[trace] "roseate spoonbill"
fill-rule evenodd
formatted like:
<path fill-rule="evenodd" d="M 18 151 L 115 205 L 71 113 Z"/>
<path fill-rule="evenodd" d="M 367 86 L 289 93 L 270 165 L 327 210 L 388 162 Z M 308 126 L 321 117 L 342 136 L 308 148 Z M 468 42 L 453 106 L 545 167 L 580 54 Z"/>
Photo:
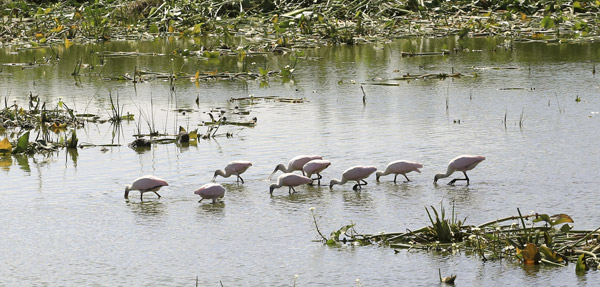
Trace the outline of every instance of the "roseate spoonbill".
<path fill-rule="evenodd" d="M 272 195 L 274 189 L 279 188 L 283 186 L 285 186 L 289 187 L 289 193 L 292 194 L 292 190 L 295 194 L 295 190 L 294 187 L 297 186 L 304 184 L 312 183 L 311 179 L 305 176 L 295 174 L 291 173 L 287 173 L 280 175 L 277 180 L 277 184 L 271 184 L 270 187 L 270 194 Z"/>
<path fill-rule="evenodd" d="M 134 190 L 140 190 L 140 199 L 143 200 L 143 194 L 146 192 L 154 192 L 159 198 L 161 197 L 157 192 L 160 188 L 164 186 L 168 186 L 168 183 L 164 180 L 158 177 L 151 175 L 146 175 L 136 179 L 131 185 L 127 185 L 125 189 L 124 198 L 128 200 L 129 191 Z"/>
<path fill-rule="evenodd" d="M 285 173 L 290 173 L 296 170 L 299 170 L 303 172 L 303 176 L 305 174 L 303 170 L 302 169 L 304 165 L 308 162 L 312 160 L 318 159 L 322 159 L 322 156 L 318 155 L 300 155 L 295 157 L 290 160 L 287 167 L 286 166 L 282 164 L 278 164 L 274 170 L 271 174 L 268 179 L 271 180 L 272 176 L 279 170 L 283 171 Z"/>
<path fill-rule="evenodd" d="M 470 170 L 474 168 L 481 162 L 486 159 L 484 156 L 476 155 L 462 155 L 455 158 L 449 162 L 447 170 L 445 174 L 443 173 L 436 174 L 434 178 L 434 184 L 436 184 L 439 179 L 448 177 L 456 171 L 462 171 L 466 178 L 456 178 L 450 181 L 447 185 L 454 185 L 455 182 L 459 180 L 466 180 L 469 186 L 469 179 L 467 175 L 466 171 Z"/>
<path fill-rule="evenodd" d="M 378 182 L 380 177 L 391 174 L 395 174 L 394 183 L 396 183 L 397 175 L 402 174 L 406 179 L 405 184 L 411 180 L 405 174 L 414 171 L 420 173 L 422 172 L 418 169 L 423 167 L 421 163 L 399 160 L 389 163 L 383 172 L 379 171 L 376 174 L 376 179 Z"/>
<path fill-rule="evenodd" d="M 372 166 L 355 166 L 350 168 L 349 168 L 343 172 L 342 176 L 342 180 L 334 179 L 330 181 L 330 189 L 336 184 L 343 184 L 349 181 L 355 181 L 358 183 L 353 186 L 353 190 L 357 190 L 357 188 L 361 188 L 361 181 L 363 182 L 362 185 L 367 185 L 367 182 L 363 180 L 368 177 L 378 169 Z"/>
<path fill-rule="evenodd" d="M 208 183 L 195 190 L 194 193 L 199 195 L 202 198 L 198 201 L 200 202 L 205 199 L 211 199 L 212 203 L 216 203 L 220 200 L 219 199 L 223 198 L 225 193 L 225 189 L 222 185 L 214 183 Z"/>
<path fill-rule="evenodd" d="M 252 167 L 252 163 L 248 161 L 231 161 L 233 162 L 228 163 L 224 170 L 216 170 L 214 174 L 214 176 L 212 180 L 214 182 L 216 177 L 219 175 L 226 178 L 230 177 L 231 175 L 235 175 L 237 176 L 237 180 L 239 183 L 240 179 L 243 185 L 244 181 L 241 177 L 240 175 L 246 171 L 251 165 Z"/>
<path fill-rule="evenodd" d="M 320 172 L 327 168 L 331 163 L 331 162 L 327 160 L 317 159 L 318 160 L 314 160 L 310 161 L 304 165 L 302 169 L 305 173 L 307 177 L 314 181 L 311 177 L 314 174 L 318 175 L 317 176 L 316 180 L 318 181 L 318 185 L 320 186 L 320 179 L 322 179 Z"/>

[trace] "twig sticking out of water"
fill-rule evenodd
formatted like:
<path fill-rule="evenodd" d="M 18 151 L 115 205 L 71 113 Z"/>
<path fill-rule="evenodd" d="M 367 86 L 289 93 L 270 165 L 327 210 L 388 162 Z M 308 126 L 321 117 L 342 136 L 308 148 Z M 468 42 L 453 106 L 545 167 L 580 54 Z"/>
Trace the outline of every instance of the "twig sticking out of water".
<path fill-rule="evenodd" d="M 366 105 L 366 94 L 362 85 L 361 84 L 361 88 L 363 95 L 363 99 L 362 97 L 363 103 L 363 105 Z"/>
<path fill-rule="evenodd" d="M 521 128 L 523 127 L 524 117 L 524 108 L 523 106 L 522 112 L 520 116 L 519 123 L 519 127 Z"/>
<path fill-rule="evenodd" d="M 561 113 L 565 110 L 562 108 L 561 108 L 558 97 L 555 93 L 555 95 L 556 99 L 559 112 L 560 113 Z"/>
<path fill-rule="evenodd" d="M 82 63 L 82 59 L 80 58 L 77 62 L 77 63 L 72 74 L 70 75 L 74 76 L 78 76 L 81 68 Z"/>

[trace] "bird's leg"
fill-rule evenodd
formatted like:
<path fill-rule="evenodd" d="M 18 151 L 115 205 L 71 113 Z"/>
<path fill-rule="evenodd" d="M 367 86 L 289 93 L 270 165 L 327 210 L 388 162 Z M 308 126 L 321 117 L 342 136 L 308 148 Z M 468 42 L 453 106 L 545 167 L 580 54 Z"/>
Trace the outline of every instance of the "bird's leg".
<path fill-rule="evenodd" d="M 161 197 L 156 191 L 152 191 L 159 197 L 157 198 L 161 198 Z"/>
<path fill-rule="evenodd" d="M 410 182 L 410 179 L 405 175 L 407 174 L 403 174 L 407 181 L 403 182 L 406 183 Z"/>
<path fill-rule="evenodd" d="M 237 175 L 238 179 L 242 182 L 243 185 L 244 183 L 243 177 L 242 179 L 240 175 Z"/>
<path fill-rule="evenodd" d="M 290 194 L 292 194 L 296 193 L 295 189 L 293 188 L 295 187 L 290 186 Z"/>
<path fill-rule="evenodd" d="M 395 185 L 396 183 L 397 175 L 399 174 L 395 174 L 394 181 Z"/>
<path fill-rule="evenodd" d="M 355 192 L 358 188 L 359 187 L 361 186 L 359 184 L 355 184 L 352 188 Z"/>
<path fill-rule="evenodd" d="M 140 200 L 143 201 L 143 192 L 140 191 Z"/>
<path fill-rule="evenodd" d="M 465 178 L 456 178 L 452 180 L 447 184 L 450 185 L 454 185 L 455 182 L 460 180 L 461 181 L 467 181 L 467 185 L 469 185 L 469 179 L 466 173 L 466 172 L 463 171 L 463 173 L 465 176 Z"/>
<path fill-rule="evenodd" d="M 203 199 L 201 199 L 197 202 L 200 203 L 201 203 Z"/>
<path fill-rule="evenodd" d="M 359 183 L 359 187 L 360 185 L 360 181 L 362 181 L 363 186 L 364 185 L 367 185 L 367 182 L 365 180 L 360 180 Z"/>
<path fill-rule="evenodd" d="M 317 181 L 318 179 L 318 186 L 320 186 L 320 179 L 322 179 L 322 176 L 318 173 L 317 172 L 318 177 Z"/>

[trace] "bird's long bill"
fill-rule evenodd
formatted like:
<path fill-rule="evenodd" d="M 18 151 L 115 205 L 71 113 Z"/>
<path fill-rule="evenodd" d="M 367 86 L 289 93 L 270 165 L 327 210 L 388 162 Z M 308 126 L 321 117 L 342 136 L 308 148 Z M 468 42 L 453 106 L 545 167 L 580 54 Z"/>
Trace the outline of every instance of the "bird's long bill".
<path fill-rule="evenodd" d="M 129 191 L 130 190 L 126 188 L 125 190 L 124 197 L 126 199 L 128 199 Z"/>
<path fill-rule="evenodd" d="M 278 171 L 279 167 L 277 166 L 271 174 L 269 175 L 268 180 L 271 180 L 273 175 Z"/>

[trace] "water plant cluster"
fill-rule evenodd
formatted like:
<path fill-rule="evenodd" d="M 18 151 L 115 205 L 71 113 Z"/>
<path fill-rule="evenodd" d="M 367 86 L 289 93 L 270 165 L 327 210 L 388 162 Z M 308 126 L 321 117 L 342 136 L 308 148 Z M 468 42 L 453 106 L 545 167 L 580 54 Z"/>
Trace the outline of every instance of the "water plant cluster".
<path fill-rule="evenodd" d="M 35 96 L 30 93 L 28 107 L 19 106 L 16 102 L 9 105 L 7 98 L 4 98 L 4 108 L 0 110 L 0 134 L 6 134 L 6 136 L 0 143 L 0 154 L 14 154 L 25 153 L 30 154 L 34 153 L 55 151 L 59 148 L 73 148 L 77 147 L 78 140 L 75 129 L 82 128 L 87 120 L 85 115 L 79 116 L 75 115 L 73 109 L 69 108 L 63 101 L 59 101 L 55 107 L 47 107 L 46 103 L 41 102 L 39 96 Z M 16 140 L 11 143 L 8 138 L 15 138 Z M 32 131 L 37 135 L 33 136 Z"/>
<path fill-rule="evenodd" d="M 594 39 L 598 38 L 600 1 L 565 1 L 545 0 L 503 1 L 497 0 L 485 1 L 389 0 L 277 1 L 270 0 L 258 1 L 191 0 L 177 1 L 139 0 L 135 1 L 113 0 L 98 0 L 79 3 L 75 1 L 12 1 L 4 0 L 0 2 L 1 9 L 0 42 L 4 45 L 18 44 L 41 45 L 51 43 L 76 41 L 80 42 L 134 39 L 150 39 L 161 36 L 196 37 L 215 36 L 222 40 L 222 48 L 229 48 L 231 38 L 236 36 L 252 39 L 259 47 L 270 51 L 326 44 L 350 44 L 409 36 L 485 36 L 500 35 L 528 41 L 535 40 L 552 41 L 580 39 Z"/>
<path fill-rule="evenodd" d="M 571 262 L 576 264 L 576 271 L 579 275 L 587 270 L 597 270 L 600 263 L 598 256 L 600 252 L 599 229 L 593 230 L 575 230 L 572 225 L 573 219 L 566 214 L 559 214 L 553 215 L 534 213 L 524 215 L 517 209 L 518 215 L 503 218 L 477 225 L 466 225 L 466 218 L 459 219 L 453 207 L 450 216 L 446 218 L 446 211 L 442 204 L 439 210 L 432 206 L 425 209 L 431 225 L 414 230 L 409 230 L 402 232 L 371 234 L 363 234 L 356 231 L 355 224 L 346 225 L 332 232 L 329 237 L 322 234 L 318 227 L 314 209 L 310 211 L 320 238 L 325 245 L 334 246 L 346 244 L 363 245 L 377 244 L 383 246 L 394 248 L 396 253 L 403 249 L 412 250 L 426 250 L 453 254 L 463 251 L 479 257 L 485 261 L 490 260 L 513 259 L 525 265 L 542 264 L 561 267 L 566 266 Z"/>

